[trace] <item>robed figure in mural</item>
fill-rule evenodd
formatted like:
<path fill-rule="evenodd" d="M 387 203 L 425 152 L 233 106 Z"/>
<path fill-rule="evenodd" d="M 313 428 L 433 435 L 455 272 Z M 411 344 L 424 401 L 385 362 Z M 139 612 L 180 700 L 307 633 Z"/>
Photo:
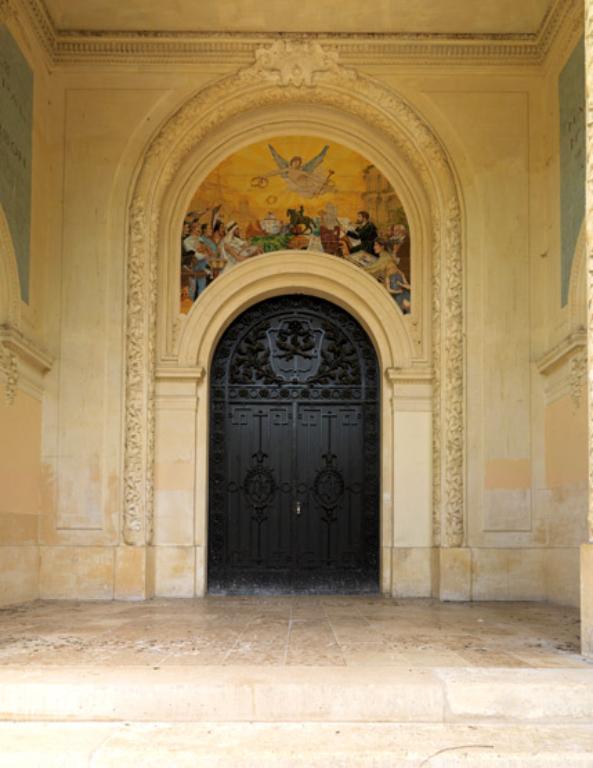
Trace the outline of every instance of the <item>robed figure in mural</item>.
<path fill-rule="evenodd" d="M 211 283 L 221 275 L 260 255 L 286 251 L 320 253 L 348 261 L 381 285 L 405 315 L 412 311 L 412 292 L 409 225 L 402 201 L 392 185 L 372 163 L 348 147 L 311 136 L 281 136 L 242 148 L 225 159 L 203 180 L 190 201 L 182 229 L 180 277 L 180 311 L 186 314 Z M 331 155 L 332 170 L 326 166 Z"/>

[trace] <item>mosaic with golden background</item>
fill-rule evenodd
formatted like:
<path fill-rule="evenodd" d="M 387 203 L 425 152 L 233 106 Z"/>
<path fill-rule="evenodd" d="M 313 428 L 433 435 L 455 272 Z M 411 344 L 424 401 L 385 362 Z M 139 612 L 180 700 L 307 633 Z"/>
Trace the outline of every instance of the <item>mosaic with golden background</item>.
<path fill-rule="evenodd" d="M 400 199 L 390 183 L 376 167 L 358 153 L 342 145 L 321 138 L 306 136 L 284 136 L 252 144 L 228 157 L 213 170 L 195 192 L 184 220 L 181 239 L 181 311 L 187 314 L 195 301 L 214 279 L 242 262 L 262 254 L 288 250 L 323 252 L 355 264 L 382 284 L 405 315 L 411 311 L 410 239 L 408 221 Z"/>

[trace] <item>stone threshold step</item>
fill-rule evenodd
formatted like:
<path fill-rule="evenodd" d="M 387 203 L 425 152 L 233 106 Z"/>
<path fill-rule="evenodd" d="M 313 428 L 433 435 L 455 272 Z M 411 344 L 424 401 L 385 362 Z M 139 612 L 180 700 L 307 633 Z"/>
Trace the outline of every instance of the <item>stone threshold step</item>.
<path fill-rule="evenodd" d="M 379 667 L 162 667 L 31 667 L 0 667 L 0 721 L 43 720 L 73 721 L 256 722 L 293 722 L 510 723 L 593 724 L 593 669 L 502 669 L 450 668 L 411 669 Z"/>
<path fill-rule="evenodd" d="M 85 723 L 0 723 L 0 768 L 61 768 L 67 767 L 118 768 L 135 764 L 144 768 L 274 768 L 422 768 L 544 768 L 589 767 L 593 765 L 593 726 L 536 726 L 360 724 L 345 723 L 305 724 L 287 723 L 265 724 L 233 723 L 170 724 L 158 723 L 131 724 Z"/>

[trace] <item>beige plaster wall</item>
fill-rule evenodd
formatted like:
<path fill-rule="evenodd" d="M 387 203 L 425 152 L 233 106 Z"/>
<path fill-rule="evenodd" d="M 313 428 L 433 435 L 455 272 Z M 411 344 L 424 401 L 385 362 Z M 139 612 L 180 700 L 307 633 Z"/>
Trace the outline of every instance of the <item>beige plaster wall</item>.
<path fill-rule="evenodd" d="M 108 75 L 88 71 L 61 76 L 60 113 L 64 129 L 62 243 L 57 253 L 61 290 L 53 293 L 53 309 L 59 316 L 60 365 L 54 373 L 55 397 L 50 405 L 55 460 L 49 460 L 53 488 L 42 540 L 48 546 L 78 545 L 79 556 L 96 557 L 94 547 L 115 547 L 119 541 L 122 465 L 123 338 L 125 255 L 125 212 L 135 168 L 152 131 L 188 93 L 186 76 L 182 72 Z M 531 523 L 530 489 L 510 487 L 504 478 L 507 465 L 525 481 L 525 464 L 530 462 L 529 248 L 529 126 L 540 81 L 522 76 L 495 78 L 490 74 L 465 76 L 383 70 L 376 73 L 423 111 L 446 144 L 460 177 L 467 224 L 468 378 L 468 529 L 470 545 L 506 546 Z M 195 441 L 191 402 L 179 400 L 158 410 L 155 498 L 156 594 L 189 594 L 195 588 L 195 545 L 202 556 L 205 542 L 196 540 L 192 507 L 195 481 L 192 471 Z M 396 496 L 393 525 L 395 547 L 423 552 L 422 594 L 430 594 L 433 586 L 431 512 L 430 410 L 402 414 L 396 420 Z M 45 594 L 59 594 L 58 588 L 47 586 Z"/>
<path fill-rule="evenodd" d="M 370 65 L 361 60 L 360 67 L 398 91 L 425 116 L 443 142 L 457 175 L 464 213 L 466 329 L 466 442 L 467 551 L 456 559 L 438 558 L 432 548 L 431 394 L 419 396 L 411 409 L 395 407 L 394 474 L 397 479 L 390 542 L 391 593 L 411 596 L 437 594 L 436 578 L 448 571 L 448 595 L 487 599 L 532 598 L 573 602 L 577 583 L 572 550 L 579 543 L 581 476 L 568 476 L 566 457 L 554 442 L 558 429 L 579 453 L 581 407 L 573 415 L 570 402 L 546 402 L 542 377 L 533 364 L 561 335 L 562 319 L 547 311 L 557 275 L 555 246 L 552 75 L 542 76 L 541 70 Z M 143 597 L 152 578 L 156 594 L 186 596 L 202 591 L 205 542 L 195 518 L 196 496 L 206 492 L 196 481 L 195 390 L 162 386 L 157 392 L 154 552 L 144 555 L 121 545 L 122 508 L 126 214 L 136 172 L 152 133 L 198 88 L 230 70 L 224 60 L 199 67 L 134 69 L 69 68 L 52 73 L 45 150 L 52 173 L 47 175 L 44 314 L 47 339 L 58 360 L 49 376 L 44 409 L 43 459 L 46 481 L 41 532 L 41 594 L 46 597 Z"/>
<path fill-rule="evenodd" d="M 31 218 L 29 284 L 29 303 L 21 301 L 18 279 L 0 288 L 0 332 L 2 339 L 0 357 L 9 363 L 8 369 L 0 363 L 0 606 L 35 599 L 39 596 L 39 532 L 46 479 L 42 461 L 44 373 L 51 365 L 50 339 L 46 327 L 48 261 L 47 254 L 53 245 L 52 222 L 55 216 L 50 186 L 55 170 L 51 138 L 47 130 L 52 87 L 51 78 L 42 54 L 33 36 L 10 15 L 5 23 L 34 72 L 33 110 Z M 1 275 L 17 274 L 14 246 L 9 232 L 0 246 Z"/>
<path fill-rule="evenodd" d="M 573 262 L 568 304 L 562 308 L 560 297 L 561 262 L 560 207 L 559 112 L 558 77 L 582 33 L 582 27 L 576 27 L 563 43 L 552 52 L 544 82 L 546 171 L 538 176 L 542 226 L 535 237 L 538 249 L 533 255 L 531 285 L 531 317 L 532 385 L 533 496 L 534 520 L 542 545 L 548 548 L 549 558 L 545 561 L 547 594 L 551 600 L 577 605 L 579 601 L 579 547 L 586 539 L 587 493 L 587 424 L 584 352 L 585 300 L 584 240 L 579 240 Z"/>
<path fill-rule="evenodd" d="M 43 478 L 41 463 L 41 403 L 23 392 L 18 392 L 13 403 L 9 406 L 5 399 L 5 387 L 0 383 L 0 606 L 36 599 L 39 593 L 39 568 L 38 531 Z"/>
<path fill-rule="evenodd" d="M 82 73 L 54 73 L 48 130 L 56 172 L 51 181 L 56 187 L 45 202 L 55 225 L 47 246 L 45 327 L 57 360 L 47 378 L 44 405 L 43 461 L 45 483 L 40 534 L 40 595 L 49 599 L 138 599 L 151 595 L 155 567 L 153 554 L 120 545 L 123 484 L 123 414 L 125 363 L 124 355 L 126 218 L 132 181 L 141 154 L 154 130 L 189 94 L 188 77 L 180 74 L 172 91 L 170 77 L 107 76 L 86 71 Z M 161 541 L 161 526 L 156 528 L 155 543 Z M 192 87 L 198 87 L 201 79 L 193 77 Z"/>

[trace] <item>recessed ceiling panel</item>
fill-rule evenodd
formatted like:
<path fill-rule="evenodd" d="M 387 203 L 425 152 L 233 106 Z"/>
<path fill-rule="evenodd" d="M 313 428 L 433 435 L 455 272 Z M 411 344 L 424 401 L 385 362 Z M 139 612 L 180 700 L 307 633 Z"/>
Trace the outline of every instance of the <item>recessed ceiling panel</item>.
<path fill-rule="evenodd" d="M 279 32 L 366 33 L 514 34 L 536 32 L 552 0 L 415 0 L 300 0 L 299 4 L 291 0 L 165 0 L 73 0 L 44 0 L 56 26 L 59 30 L 213 32 Z"/>

